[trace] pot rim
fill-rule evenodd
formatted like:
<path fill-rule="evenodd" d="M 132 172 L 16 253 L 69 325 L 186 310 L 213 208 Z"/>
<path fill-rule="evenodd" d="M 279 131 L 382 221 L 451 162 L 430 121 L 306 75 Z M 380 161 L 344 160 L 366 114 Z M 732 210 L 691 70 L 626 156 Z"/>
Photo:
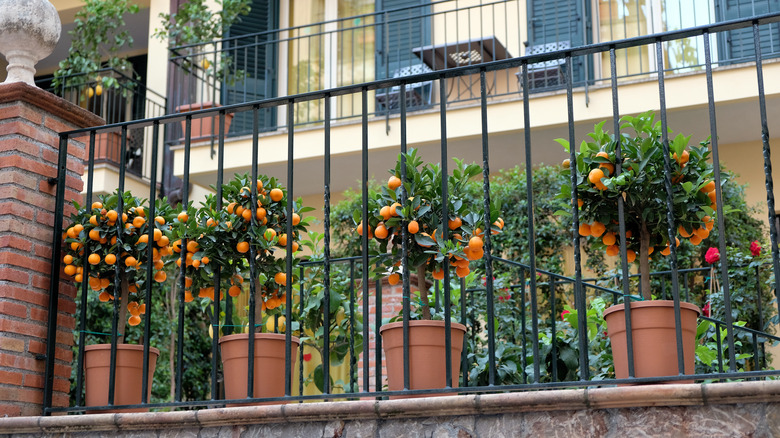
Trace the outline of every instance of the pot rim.
<path fill-rule="evenodd" d="M 286 334 L 282 333 L 254 333 L 255 340 L 260 340 L 264 339 L 269 340 L 286 340 Z M 238 333 L 236 334 L 226 335 L 219 338 L 218 343 L 240 340 L 249 340 L 249 333 Z M 300 345 L 300 339 L 295 336 L 291 336 L 291 342 L 295 343 Z"/>
<path fill-rule="evenodd" d="M 644 301 L 632 301 L 630 306 L 632 311 L 639 308 L 654 307 L 674 307 L 674 300 L 646 300 Z M 680 300 L 680 310 L 685 309 L 697 312 L 697 316 L 703 314 L 700 308 L 694 304 Z M 606 319 L 607 315 L 625 310 L 625 303 L 620 303 L 609 307 L 604 311 L 603 315 Z"/>
<path fill-rule="evenodd" d="M 117 343 L 117 350 L 126 350 L 141 351 L 144 349 L 144 345 L 134 344 L 121 344 Z M 85 351 L 99 351 L 106 350 L 111 348 L 111 343 L 107 344 L 93 344 L 85 346 Z M 149 346 L 149 353 L 155 354 L 159 356 L 160 352 L 159 349 Z"/>
<path fill-rule="evenodd" d="M 441 320 L 409 320 L 409 326 L 411 327 L 415 326 L 422 327 L 444 327 L 445 321 Z M 403 321 L 402 321 L 395 322 L 384 324 L 380 327 L 379 331 L 380 335 L 382 332 L 403 326 Z M 451 320 L 451 329 L 456 329 L 466 333 L 466 326 L 460 323 L 455 322 Z"/>

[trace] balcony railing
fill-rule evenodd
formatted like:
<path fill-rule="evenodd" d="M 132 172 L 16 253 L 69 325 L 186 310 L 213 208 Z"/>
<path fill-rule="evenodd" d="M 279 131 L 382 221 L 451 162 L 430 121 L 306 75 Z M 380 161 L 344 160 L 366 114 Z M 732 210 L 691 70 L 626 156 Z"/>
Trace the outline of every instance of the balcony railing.
<path fill-rule="evenodd" d="M 52 87 L 47 90 L 101 117 L 109 124 L 125 122 L 161 116 L 165 114 L 167 103 L 166 97 L 147 88 L 145 84 L 114 69 L 103 69 L 90 76 L 79 74 L 64 77 L 59 87 Z M 136 128 L 129 132 L 127 139 L 126 163 L 128 171 L 137 176 L 148 177 L 148 172 L 144 172 L 143 159 L 143 150 L 152 139 L 145 137 L 144 129 Z M 120 162 L 120 137 L 114 133 L 104 133 L 97 136 L 95 163 L 107 163 L 117 167 Z M 94 78 L 109 78 L 113 78 L 116 85 L 111 87 L 104 86 L 102 81 Z"/>
<path fill-rule="evenodd" d="M 707 381 L 775 378 L 779 373 L 766 365 L 763 344 L 780 340 L 765 329 L 766 319 L 753 326 L 736 325 L 730 310 L 778 290 L 780 263 L 771 166 L 762 50 L 755 44 L 754 59 L 746 68 L 758 78 L 755 98 L 748 102 L 758 108 L 763 163 L 755 163 L 755 171 L 765 176 L 771 259 L 769 266 L 755 266 L 757 278 L 771 278 L 770 283 L 742 290 L 723 273 L 720 287 L 712 287 L 710 295 L 722 290 L 723 317 L 704 316 L 717 327 L 708 341 L 717 351 L 711 364 L 692 373 L 657 377 L 615 379 L 602 364 L 610 356 L 599 325 L 591 326 L 590 313 L 598 299 L 609 302 L 635 299 L 637 289 L 629 279 L 628 252 L 621 248 L 618 282 L 584 281 L 580 259 L 577 208 L 572 208 L 571 245 L 574 249 L 574 277 L 564 276 L 541 264 L 530 249 L 530 264 L 501 258 L 485 232 L 484 260 L 470 266 L 484 274 L 484 283 L 459 281 L 445 269 L 443 281 L 433 284 L 432 306 L 448 324 L 463 322 L 468 331 L 461 371 L 448 366 L 447 376 L 460 385 L 426 390 L 385 390 L 385 373 L 379 328 L 384 319 L 398 316 L 408 328 L 412 302 L 418 299 L 412 290 L 408 268 L 403 274 L 401 299 L 390 310 L 384 284 L 371 276 L 368 268 L 383 261 L 369 252 L 369 232 L 360 237 L 360 252 L 341 259 L 332 258 L 331 175 L 337 171 L 331 155 L 331 129 L 336 116 L 333 103 L 341 96 L 360 101 L 362 134 L 353 140 L 361 145 L 361 203 L 354 215 L 357 221 L 368 219 L 369 162 L 383 159 L 369 144 L 370 101 L 375 92 L 398 87 L 400 136 L 397 152 L 405 152 L 415 133 L 406 132 L 410 87 L 427 81 L 443 95 L 439 121 L 442 166 L 448 162 L 447 90 L 451 82 L 478 77 L 481 119 L 472 121 L 483 133 L 473 146 L 482 149 L 482 200 L 490 223 L 491 180 L 488 162 L 494 145 L 487 127 L 490 73 L 520 70 L 525 84 L 531 65 L 561 60 L 567 97 L 558 110 L 568 114 L 569 143 L 577 144 L 573 106 L 572 58 L 608 54 L 611 68 L 610 83 L 615 130 L 620 133 L 618 97 L 623 89 L 618 83 L 616 51 L 638 48 L 662 53 L 665 45 L 688 38 L 699 40 L 708 56 L 712 36 L 735 31 L 751 30 L 757 43 L 764 29 L 780 23 L 780 13 L 644 36 L 400 77 L 174 115 L 61 133 L 61 153 L 66 153 L 71 138 L 119 131 L 124 139 L 135 128 L 148 128 L 157 139 L 166 126 L 184 124 L 180 167 L 185 188 L 190 186 L 193 145 L 192 128 L 198 120 L 213 119 L 222 127 L 228 114 L 247 116 L 252 122 L 251 171 L 247 195 L 255 203 L 263 113 L 272 109 L 287 114 L 288 152 L 284 179 L 289 200 L 299 197 L 295 184 L 301 177 L 295 170 L 304 164 L 293 159 L 301 130 L 296 126 L 295 111 L 305 105 L 317 104 L 323 108 L 322 198 L 324 202 L 324 249 L 320 259 L 312 259 L 293 269 L 292 239 L 287 241 L 284 268 L 285 357 L 284 396 L 225 400 L 220 394 L 219 338 L 233 329 L 233 312 L 245 307 L 249 316 L 248 328 L 258 323 L 252 316 L 258 304 L 251 294 L 248 302 L 238 306 L 217 277 L 206 276 L 214 285 L 212 301 L 198 305 L 186 302 L 187 279 L 173 267 L 175 282 L 144 282 L 143 302 L 148 310 L 160 305 L 177 309 L 171 320 L 152 322 L 150 310 L 134 333 L 150 341 L 143 346 L 146 357 L 157 333 L 172 334 L 175 343 L 173 376 L 175 391 L 171 397 L 153 401 L 143 392 L 142 404 L 123 407 L 182 408 L 252 402 L 292 401 L 500 391 L 518 391 L 554 387 L 595 386 L 686 380 Z M 304 365 L 291 353 L 292 333 L 308 333 L 314 339 L 330 339 L 331 303 L 345 311 L 347 344 L 338 351 L 350 369 L 339 393 L 326 377 L 317 395 L 293 395 L 295 386 L 303 387 L 303 380 L 294 380 L 289 372 Z M 114 313 L 101 313 L 112 322 L 104 334 L 86 325 L 89 312 L 100 312 L 86 281 L 80 284 L 79 328 L 76 332 L 78 349 L 74 364 L 76 379 L 72 408 L 51 407 L 52 386 L 46 386 L 46 413 L 87 411 L 82 396 L 84 346 L 96 338 L 110 340 L 113 353 L 117 344 L 118 299 L 113 302 Z M 677 310 L 692 285 L 690 272 L 677 267 L 677 252 L 672 248 L 662 294 L 671 297 Z M 711 57 L 705 56 L 705 75 L 693 76 L 708 89 L 706 107 L 710 122 L 714 168 L 720 169 L 716 106 Z M 524 103 L 523 117 L 517 116 L 517 126 L 524 134 L 522 155 L 529 176 L 539 147 L 531 144 L 537 132 L 530 123 L 530 86 L 520 90 Z M 202 384 L 202 380 L 187 381 L 188 365 L 192 361 L 211 362 L 210 397 L 192 400 L 183 395 L 187 386 Z M 657 56 L 657 93 L 646 97 L 660 117 L 665 134 L 667 119 L 665 79 L 667 72 L 664 56 Z M 201 326 L 199 336 L 190 331 L 192 315 L 205 309 L 210 316 L 212 338 L 207 356 L 197 357 L 195 345 L 207 329 Z M 729 271 L 724 228 L 731 215 L 717 203 L 717 242 L 712 242 L 723 256 L 718 269 Z M 244 190 L 224 188 L 225 136 L 219 134 L 215 188 L 218 210 L 226 190 Z M 537 248 L 532 207 L 528 211 L 527 229 L 507 230 L 527 239 L 528 248 Z M 314 324 L 301 316 L 305 302 L 324 307 L 323 319 Z M 46 371 L 52 377 L 57 329 L 55 325 L 50 326 Z M 502 361 L 503 353 L 519 349 L 523 364 L 513 369 Z M 54 265 L 62 260 L 62 229 L 54 229 Z M 562 301 L 578 312 L 574 323 L 559 321 Z M 64 190 L 60 190 L 54 224 L 63 223 Z M 576 334 L 565 347 L 555 341 L 564 329 Z M 119 279 L 130 262 L 117 260 L 113 278 Z M 90 278 L 89 250 L 83 252 L 83 278 Z M 59 270 L 53 270 L 51 295 L 58 295 Z M 152 173 L 148 199 L 158 198 L 156 179 Z M 288 235 L 292 235 L 293 217 L 288 204 L 285 224 Z M 323 343 L 325 361 L 337 352 L 330 342 Z M 721 200 L 721 176 L 716 170 L 714 176 L 717 198 Z M 94 201 L 90 179 L 86 189 L 86 206 Z M 673 176 L 667 161 L 664 179 L 670 188 Z M 526 196 L 529 206 L 535 201 L 529 178 Z M 250 230 L 262 226 L 260 220 L 250 213 Z M 249 342 L 248 369 L 253 370 L 253 344 Z M 184 264 L 193 248 L 181 250 L 179 261 Z M 159 379 L 143 366 L 143 380 Z M 159 206 L 150 205 L 145 214 L 151 219 Z M 122 173 L 117 190 L 124 193 L 126 185 Z M 50 314 L 57 315 L 57 299 L 52 299 Z M 190 202 L 190 191 L 184 190 L 182 205 Z M 87 408 L 96 411 L 117 408 L 109 405 Z M 730 291 L 749 298 L 733 301 Z M 259 377 L 249 372 L 248 387 Z M 65 173 L 60 173 L 58 187 L 64 187 Z M 142 267 L 151 279 L 152 264 Z M 499 285 L 494 276 L 512 279 Z M 403 254 L 408 252 L 410 242 L 404 239 Z M 96 157 L 90 140 L 90 162 Z M 117 365 L 116 354 L 111 354 L 110 365 Z M 271 331 L 282 324 L 277 316 Z M 450 365 L 450 352 L 441 360 Z M 259 256 L 252 246 L 250 259 Z M 331 375 L 327 364 L 321 374 Z M 444 229 L 448 216 L 440 218 Z M 677 229 L 671 218 L 669 230 Z M 154 251 L 148 246 L 149 261 Z M 117 216 L 123 212 L 120 201 Z"/>
<path fill-rule="evenodd" d="M 483 63 L 523 55 L 541 54 L 595 42 L 605 42 L 702 25 L 775 11 L 772 1 L 749 0 L 733 5 L 729 2 L 707 0 L 597 1 L 595 10 L 578 2 L 561 3 L 532 1 L 500 0 L 469 6 L 446 0 L 423 5 L 380 11 L 339 19 L 236 36 L 212 43 L 171 48 L 170 59 L 175 68 L 170 111 L 192 103 L 205 102 L 230 105 L 279 96 L 294 95 L 378 80 Z M 406 91 L 408 111 L 430 109 L 446 98 L 447 104 L 476 103 L 480 97 L 478 78 L 466 76 L 449 81 L 446 90 L 437 90 L 430 81 L 409 84 Z M 668 73 L 702 72 L 705 66 L 702 38 L 683 38 L 662 44 L 664 67 Z M 712 66 L 728 65 L 751 60 L 754 54 L 750 31 L 737 30 L 711 35 L 710 54 Z M 619 80 L 652 79 L 657 73 L 656 54 L 651 46 L 617 49 L 616 64 Z M 610 83 L 608 53 L 572 56 L 574 89 Z M 563 58 L 529 65 L 529 85 L 532 93 L 565 89 Z M 488 71 L 489 99 L 516 99 L 521 97 L 519 71 Z M 399 87 L 369 91 L 368 107 L 370 114 L 388 116 L 399 111 Z M 321 101 L 299 103 L 293 114 L 295 125 L 321 123 L 325 117 Z M 333 96 L 332 119 L 358 118 L 362 107 L 356 96 Z M 764 59 L 780 55 L 780 25 L 762 27 L 760 37 Z M 285 114 L 276 114 L 272 107 L 261 111 L 261 132 L 286 126 Z M 229 135 L 236 136 L 251 134 L 252 122 L 247 115 L 237 114 Z M 528 23 L 520 21 L 527 6 Z"/>

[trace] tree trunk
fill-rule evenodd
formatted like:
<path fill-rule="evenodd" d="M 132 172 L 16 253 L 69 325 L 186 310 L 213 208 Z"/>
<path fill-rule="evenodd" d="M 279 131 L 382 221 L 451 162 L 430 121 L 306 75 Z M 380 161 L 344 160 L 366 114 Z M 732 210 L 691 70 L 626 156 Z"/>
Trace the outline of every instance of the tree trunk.
<path fill-rule="evenodd" d="M 259 277 L 253 280 L 255 283 L 255 292 L 256 296 L 255 303 L 255 325 L 259 325 L 257 329 L 250 327 L 248 331 L 250 333 L 258 332 L 262 332 L 263 326 L 262 321 L 262 295 L 260 281 L 259 283 Z M 256 301 L 261 301 L 260 304 Z"/>
<path fill-rule="evenodd" d="M 417 280 L 419 292 L 420 294 L 421 304 L 422 320 L 431 320 L 431 313 L 428 298 L 428 290 L 425 277 L 425 264 L 418 266 L 417 271 Z"/>
<path fill-rule="evenodd" d="M 640 236 L 640 252 L 639 256 L 640 262 L 640 284 L 642 296 L 645 300 L 651 300 L 650 277 L 649 252 L 650 240 L 650 235 L 647 229 L 647 224 L 643 221 L 641 225 Z"/>
<path fill-rule="evenodd" d="M 118 320 L 117 329 L 117 333 L 123 335 L 118 338 L 118 343 L 127 343 L 127 337 L 126 329 L 127 319 L 127 307 L 129 296 L 129 286 L 127 278 L 123 274 L 120 278 L 120 291 Z M 114 299 L 117 299 L 116 295 Z"/>
<path fill-rule="evenodd" d="M 170 372 L 170 399 L 175 400 L 176 377 L 174 355 L 176 347 L 176 331 L 171 330 L 169 342 L 169 362 L 168 364 Z M 178 281 L 174 281 L 172 287 L 169 292 L 168 300 L 169 317 L 172 324 L 176 321 L 176 300 L 178 288 Z"/>

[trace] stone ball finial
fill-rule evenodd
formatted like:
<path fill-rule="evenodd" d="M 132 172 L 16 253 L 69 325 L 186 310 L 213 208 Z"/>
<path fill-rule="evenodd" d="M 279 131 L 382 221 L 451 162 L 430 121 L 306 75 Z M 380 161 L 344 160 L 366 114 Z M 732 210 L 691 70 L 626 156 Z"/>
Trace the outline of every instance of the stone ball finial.
<path fill-rule="evenodd" d="M 23 82 L 34 86 L 35 64 L 52 53 L 61 35 L 61 23 L 56 8 L 47 0 L 0 0 L 0 51 L 5 57 L 8 62 L 8 75 L 4 83 Z"/>

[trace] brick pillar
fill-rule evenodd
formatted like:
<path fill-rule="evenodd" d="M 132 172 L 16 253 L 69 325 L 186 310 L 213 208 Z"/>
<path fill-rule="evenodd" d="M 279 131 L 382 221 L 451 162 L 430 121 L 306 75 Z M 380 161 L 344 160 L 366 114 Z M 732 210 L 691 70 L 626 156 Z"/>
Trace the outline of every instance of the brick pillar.
<path fill-rule="evenodd" d="M 56 185 L 50 182 L 50 178 L 56 178 L 59 146 L 59 132 L 103 124 L 103 120 L 83 109 L 38 88 L 20 82 L 0 85 L 0 416 L 41 415 L 42 411 L 52 249 Z M 75 289 L 72 283 L 62 282 L 59 288 L 56 355 L 53 406 L 68 406 L 70 385 L 75 307 Z M 71 141 L 68 148 L 66 200 L 81 200 L 83 165 L 85 150 L 83 143 Z M 74 210 L 70 207 L 65 210 L 66 219 Z"/>

